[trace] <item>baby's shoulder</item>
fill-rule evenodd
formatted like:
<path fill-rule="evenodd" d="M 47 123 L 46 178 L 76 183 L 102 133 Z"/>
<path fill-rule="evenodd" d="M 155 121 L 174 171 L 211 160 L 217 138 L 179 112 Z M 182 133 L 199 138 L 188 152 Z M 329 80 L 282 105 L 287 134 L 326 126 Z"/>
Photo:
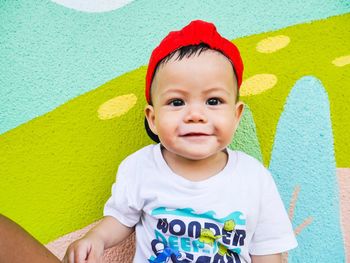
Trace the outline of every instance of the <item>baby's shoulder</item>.
<path fill-rule="evenodd" d="M 264 166 L 259 160 L 252 156 L 242 151 L 228 149 L 229 152 L 230 150 L 230 157 L 231 155 L 235 156 L 237 163 L 238 164 L 242 166 L 246 166 L 255 168 L 260 169 L 266 168 Z"/>
<path fill-rule="evenodd" d="M 258 160 L 254 157 L 244 152 L 235 150 L 228 150 L 231 151 L 230 155 L 235 156 L 236 168 L 237 172 L 245 176 L 255 177 L 257 176 L 261 177 L 261 175 L 270 175 L 270 173 L 268 169 Z"/>
<path fill-rule="evenodd" d="M 143 168 L 139 166 L 146 165 L 148 165 L 152 163 L 153 163 L 154 157 L 153 153 L 155 145 L 151 144 L 144 147 L 129 155 L 121 162 L 120 167 L 122 169 L 132 170 L 137 169 L 141 169 Z"/>

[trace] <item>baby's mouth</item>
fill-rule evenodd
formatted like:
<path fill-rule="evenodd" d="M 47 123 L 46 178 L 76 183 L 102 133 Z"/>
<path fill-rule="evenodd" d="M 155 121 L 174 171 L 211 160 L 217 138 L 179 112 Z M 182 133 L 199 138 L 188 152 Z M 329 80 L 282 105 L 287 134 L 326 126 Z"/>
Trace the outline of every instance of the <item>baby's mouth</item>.
<path fill-rule="evenodd" d="M 209 134 L 197 132 L 192 132 L 190 133 L 189 133 L 181 135 L 181 137 L 197 137 L 206 136 L 210 136 Z"/>

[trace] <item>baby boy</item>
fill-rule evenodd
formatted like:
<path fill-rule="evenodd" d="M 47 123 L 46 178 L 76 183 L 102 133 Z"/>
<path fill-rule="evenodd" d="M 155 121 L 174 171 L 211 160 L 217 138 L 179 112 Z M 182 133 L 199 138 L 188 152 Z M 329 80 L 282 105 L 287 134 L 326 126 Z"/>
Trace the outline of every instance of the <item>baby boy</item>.
<path fill-rule="evenodd" d="M 228 146 L 231 142 L 243 112 L 244 106 L 239 100 L 239 88 L 242 82 L 243 64 L 239 51 L 235 45 L 220 35 L 213 24 L 197 20 L 178 31 L 170 32 L 152 53 L 147 71 L 145 92 L 148 104 L 145 108 L 146 128 L 149 135 L 158 143 L 147 146 L 127 157 L 119 166 L 116 183 L 112 186 L 112 194 L 104 207 L 104 218 L 81 239 L 70 244 L 63 262 L 99 262 L 105 249 L 118 244 L 136 230 L 136 250 L 134 262 L 209 262 L 243 262 L 266 263 L 282 262 L 282 253 L 297 246 L 291 225 L 273 179 L 269 172 L 261 163 L 243 152 L 230 150 Z"/>

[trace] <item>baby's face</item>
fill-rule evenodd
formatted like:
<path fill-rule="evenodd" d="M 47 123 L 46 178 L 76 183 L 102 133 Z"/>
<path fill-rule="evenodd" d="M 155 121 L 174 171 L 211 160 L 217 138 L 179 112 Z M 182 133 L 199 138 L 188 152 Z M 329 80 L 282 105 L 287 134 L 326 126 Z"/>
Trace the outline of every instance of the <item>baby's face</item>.
<path fill-rule="evenodd" d="M 243 110 L 243 103 L 236 102 L 237 82 L 231 64 L 227 58 L 218 52 L 211 50 L 207 50 L 198 55 L 194 55 L 189 58 L 185 57 L 181 60 L 172 59 L 159 67 L 152 84 L 152 98 L 153 106 L 148 105 L 145 110 L 146 116 L 152 131 L 157 134 L 164 148 L 172 153 L 190 160 L 198 160 L 207 158 L 219 153 L 230 143 L 237 126 Z"/>

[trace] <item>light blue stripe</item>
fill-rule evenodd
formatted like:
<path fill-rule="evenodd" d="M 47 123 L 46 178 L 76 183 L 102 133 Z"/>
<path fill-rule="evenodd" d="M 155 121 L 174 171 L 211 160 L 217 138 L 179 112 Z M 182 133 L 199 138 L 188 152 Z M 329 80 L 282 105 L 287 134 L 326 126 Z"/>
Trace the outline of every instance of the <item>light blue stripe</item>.
<path fill-rule="evenodd" d="M 325 90 L 319 80 L 313 77 L 304 77 L 296 83 L 289 95 L 278 125 L 271 158 L 270 169 L 275 179 L 285 204 L 288 208 L 294 187 L 299 185 L 301 189 L 297 200 L 293 222 L 294 228 L 301 224 L 308 217 L 313 217 L 312 223 L 303 230 L 298 236 L 299 247 L 289 254 L 289 262 L 309 262 L 345 262 L 344 253 L 344 245 L 340 225 L 338 190 L 336 175 L 336 167 L 333 144 L 332 124 L 330 117 L 329 101 Z"/>
<path fill-rule="evenodd" d="M 220 32 L 230 39 L 282 28 L 291 25 L 350 12 L 350 2 L 340 0 L 330 1 L 306 0 L 234 1 L 230 0 L 220 1 L 158 1 L 142 0 L 133 2 L 120 9 L 104 13 L 84 13 L 58 5 L 48 0 L 29 0 L 27 1 L 6 1 L 0 3 L 0 111 L 0 134 L 47 112 L 75 97 L 96 88 L 107 81 L 147 63 L 151 50 L 171 30 L 178 29 L 193 19 L 202 19 L 215 22 Z"/>

